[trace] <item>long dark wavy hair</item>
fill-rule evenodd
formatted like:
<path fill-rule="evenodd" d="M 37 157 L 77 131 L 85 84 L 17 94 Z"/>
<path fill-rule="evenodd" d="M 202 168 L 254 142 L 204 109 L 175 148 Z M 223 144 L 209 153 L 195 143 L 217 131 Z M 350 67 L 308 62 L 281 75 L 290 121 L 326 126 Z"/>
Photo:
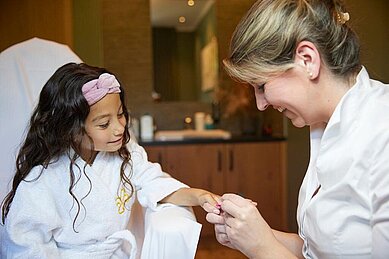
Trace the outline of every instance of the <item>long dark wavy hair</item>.
<path fill-rule="evenodd" d="M 85 122 L 90 110 L 90 108 L 82 93 L 82 87 L 85 83 L 97 78 L 103 73 L 111 73 L 105 69 L 91 66 L 83 63 L 78 64 L 74 63 L 68 63 L 59 68 L 50 78 L 43 87 L 41 91 L 38 104 L 35 108 L 31 117 L 27 134 L 24 142 L 19 151 L 16 162 L 16 172 L 12 184 L 12 188 L 5 198 L 2 203 L 2 223 L 4 224 L 17 189 L 19 185 L 22 181 L 28 181 L 26 178 L 34 166 L 42 166 L 39 176 L 31 181 L 36 181 L 50 164 L 56 162 L 62 154 L 67 154 L 70 160 L 69 171 L 70 181 L 68 191 L 72 197 L 77 207 L 77 213 L 73 221 L 73 230 L 75 231 L 75 223 L 80 211 L 83 206 L 82 201 L 90 192 L 92 188 L 92 184 L 88 176 L 85 171 L 86 163 L 82 171 L 74 162 L 80 157 L 81 151 L 81 141 L 84 135 L 89 137 L 91 145 L 91 154 L 94 149 L 93 141 L 87 134 L 85 130 Z M 128 127 L 129 121 L 129 114 L 125 104 L 125 96 L 123 87 L 121 87 L 120 98 L 126 122 L 122 146 L 117 152 L 119 156 L 123 159 L 120 169 L 121 184 L 133 195 L 134 189 L 130 181 L 132 170 L 132 166 L 130 153 L 126 146 L 130 139 Z M 90 184 L 90 188 L 88 194 L 84 197 L 76 197 L 73 191 L 77 183 L 78 179 L 75 175 L 74 170 L 76 166 L 87 178 Z M 126 175 L 124 170 L 128 165 L 130 168 L 130 173 Z M 72 150 L 76 152 L 69 152 Z"/>

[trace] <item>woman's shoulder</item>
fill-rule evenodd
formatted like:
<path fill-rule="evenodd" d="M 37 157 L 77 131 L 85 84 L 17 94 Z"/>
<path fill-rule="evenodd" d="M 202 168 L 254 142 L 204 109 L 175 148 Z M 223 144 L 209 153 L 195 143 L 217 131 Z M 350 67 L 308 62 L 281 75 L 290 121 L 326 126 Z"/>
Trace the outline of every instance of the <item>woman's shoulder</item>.
<path fill-rule="evenodd" d="M 389 126 L 389 85 L 375 80 L 370 80 L 370 87 L 369 91 L 365 93 L 366 98 L 361 97 L 359 109 L 359 115 L 361 119 L 363 119 L 364 123 L 369 123 L 366 126 L 373 128 L 386 127 L 387 130 Z"/>
<path fill-rule="evenodd" d="M 378 129 L 381 127 L 387 127 L 389 122 L 389 85 L 377 80 L 371 78 L 365 68 L 363 68 L 358 78 L 359 83 L 357 83 L 357 90 L 351 99 L 354 100 L 353 104 L 357 109 L 357 115 L 356 119 L 363 123 L 362 127 L 368 127 L 372 129 Z"/>

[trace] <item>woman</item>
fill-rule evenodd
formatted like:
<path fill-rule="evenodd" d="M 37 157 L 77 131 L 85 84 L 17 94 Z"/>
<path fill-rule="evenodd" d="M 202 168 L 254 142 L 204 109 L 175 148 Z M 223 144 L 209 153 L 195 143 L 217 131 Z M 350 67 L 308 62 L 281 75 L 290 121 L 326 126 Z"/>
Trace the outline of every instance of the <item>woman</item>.
<path fill-rule="evenodd" d="M 221 208 L 224 212 L 220 215 L 209 213 L 206 220 L 215 224 L 216 237 L 220 243 L 239 250 L 250 258 L 389 258 L 389 86 L 370 79 L 366 69 L 360 64 L 358 39 L 347 23 L 350 17 L 341 2 L 336 0 L 261 0 L 256 2 L 237 27 L 232 38 L 230 56 L 224 62 L 227 71 L 233 77 L 254 86 L 258 110 L 262 111 L 271 106 L 281 112 L 297 127 L 309 126 L 311 133 L 311 151 L 310 162 L 299 194 L 297 216 L 299 234 L 285 233 L 271 229 L 251 202 L 234 194 L 225 194 L 222 198 Z"/>

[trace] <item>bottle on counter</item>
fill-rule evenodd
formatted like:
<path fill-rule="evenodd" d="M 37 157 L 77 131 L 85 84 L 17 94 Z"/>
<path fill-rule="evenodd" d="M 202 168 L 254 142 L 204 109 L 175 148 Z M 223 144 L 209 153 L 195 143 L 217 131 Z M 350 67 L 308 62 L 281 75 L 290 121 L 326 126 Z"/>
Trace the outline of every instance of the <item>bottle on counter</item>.
<path fill-rule="evenodd" d="M 216 128 L 214 126 L 214 122 L 211 115 L 210 114 L 206 114 L 204 122 L 205 126 L 206 131 L 207 130 Z"/>
<path fill-rule="evenodd" d="M 141 138 L 143 141 L 152 140 L 154 137 L 154 123 L 153 118 L 150 114 L 146 114 L 140 117 L 140 134 Z"/>
<path fill-rule="evenodd" d="M 195 128 L 197 131 L 201 131 L 204 130 L 205 126 L 205 113 L 203 112 L 196 112 L 194 115 Z"/>

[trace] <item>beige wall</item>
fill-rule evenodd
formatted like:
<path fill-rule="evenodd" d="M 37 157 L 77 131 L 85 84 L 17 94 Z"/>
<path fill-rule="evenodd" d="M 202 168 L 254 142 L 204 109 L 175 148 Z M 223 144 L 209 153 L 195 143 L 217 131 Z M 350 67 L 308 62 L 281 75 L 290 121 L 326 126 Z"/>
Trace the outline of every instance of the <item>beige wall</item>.
<path fill-rule="evenodd" d="M 152 76 L 151 35 L 151 31 L 149 9 L 149 5 L 148 1 L 140 0 L 102 0 L 102 31 L 104 66 L 115 73 L 124 84 L 126 88 L 126 92 L 132 112 L 140 107 L 147 109 L 151 102 Z"/>
<path fill-rule="evenodd" d="M 350 21 L 351 25 L 355 30 L 359 36 L 361 43 L 361 57 L 362 63 L 366 66 L 371 77 L 381 80 L 389 84 L 389 49 L 388 45 L 389 39 L 389 1 L 385 0 L 372 0 L 368 1 L 362 0 L 346 0 L 350 14 Z"/>
<path fill-rule="evenodd" d="M 14 44 L 34 37 L 39 37 L 44 39 L 53 40 L 73 47 L 72 12 L 72 2 L 68 0 L 11 0 L 0 0 L 0 51 L 1 51 Z"/>
<path fill-rule="evenodd" d="M 74 50 L 85 63 L 96 66 L 104 66 L 103 51 L 101 16 L 102 10 L 101 4 L 102 0 L 67 0 L 73 2 L 73 27 L 74 43 L 73 41 Z"/>

